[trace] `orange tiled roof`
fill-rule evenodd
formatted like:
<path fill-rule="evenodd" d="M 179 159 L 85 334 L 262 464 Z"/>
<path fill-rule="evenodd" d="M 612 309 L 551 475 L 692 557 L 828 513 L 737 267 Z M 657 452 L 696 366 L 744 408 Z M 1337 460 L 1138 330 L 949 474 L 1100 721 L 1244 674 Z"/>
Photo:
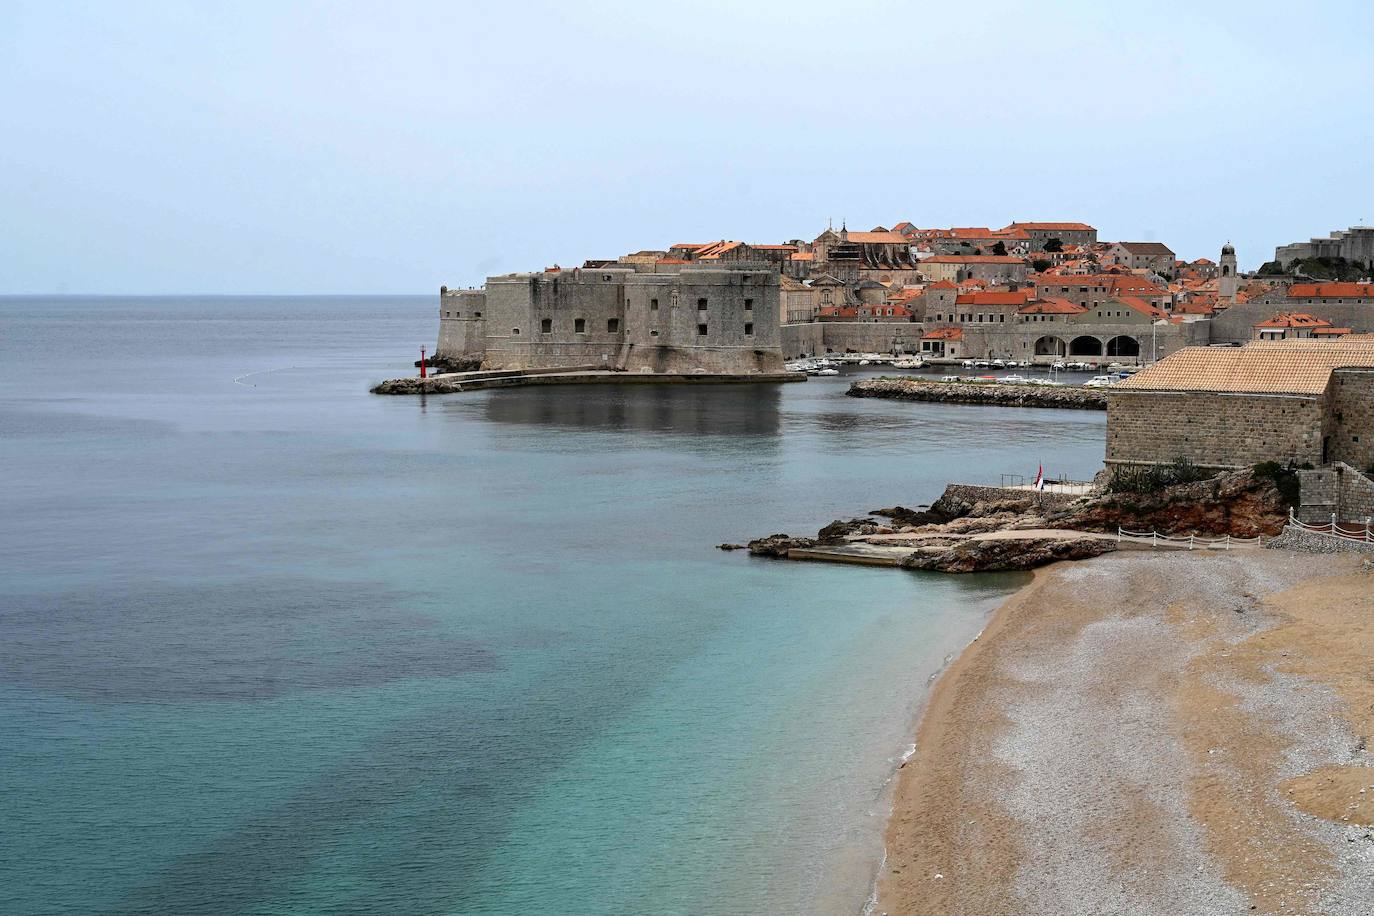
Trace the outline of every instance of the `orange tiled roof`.
<path fill-rule="evenodd" d="M 1087 307 L 1077 304 L 1061 298 L 1049 298 L 1032 301 L 1022 308 L 1018 310 L 1018 314 L 1080 314 L 1087 311 Z"/>
<path fill-rule="evenodd" d="M 1345 367 L 1374 368 L 1374 340 L 1344 338 L 1339 340 L 1319 340 L 1254 341 L 1241 347 L 1186 347 L 1113 386 L 1113 391 L 1204 391 L 1232 393 L 1319 395 L 1325 392 L 1334 369 Z"/>
<path fill-rule="evenodd" d="M 929 289 L 958 289 L 957 285 L 951 281 L 946 279 L 942 279 L 929 285 Z"/>
<path fill-rule="evenodd" d="M 888 231 L 876 232 L 864 232 L 848 231 L 848 241 L 852 243 L 869 244 L 898 244 L 905 245 L 909 242 L 905 237 L 897 233 Z"/>
<path fill-rule="evenodd" d="M 1116 297 L 1116 300 L 1132 309 L 1156 320 L 1164 319 L 1169 316 L 1165 311 L 1142 300 L 1135 297 L 1126 296 L 1124 297 Z"/>
<path fill-rule="evenodd" d="M 1294 284 L 1288 288 L 1288 298 L 1342 297 L 1349 298 L 1359 298 L 1374 297 L 1374 284 L 1346 282 L 1330 282 L 1332 283 Z"/>
<path fill-rule="evenodd" d="M 1023 305 L 1029 298 L 1029 291 L 979 291 L 964 293 L 957 296 L 955 304 L 966 305 Z"/>
<path fill-rule="evenodd" d="M 790 260 L 805 261 L 809 261 L 814 260 L 815 256 L 814 252 L 806 252 L 794 251 L 789 257 Z"/>
<path fill-rule="evenodd" d="M 1323 319 L 1304 313 L 1278 313 L 1269 319 L 1255 324 L 1253 328 L 1307 328 L 1330 327 L 1331 323 Z"/>
<path fill-rule="evenodd" d="M 959 327 L 944 327 L 942 328 L 935 328 L 923 333 L 922 339 L 939 340 L 962 340 L 963 336 L 963 329 Z"/>
<path fill-rule="evenodd" d="M 1031 230 L 1051 231 L 1055 230 L 1068 231 L 1093 231 L 1093 227 L 1087 224 L 1079 222 L 1012 222 L 1007 229 L 1017 228 Z"/>
<path fill-rule="evenodd" d="M 954 264 L 969 263 L 985 263 L 1024 264 L 1023 259 L 1012 256 L 984 255 L 940 255 L 924 259 L 918 263 Z"/>

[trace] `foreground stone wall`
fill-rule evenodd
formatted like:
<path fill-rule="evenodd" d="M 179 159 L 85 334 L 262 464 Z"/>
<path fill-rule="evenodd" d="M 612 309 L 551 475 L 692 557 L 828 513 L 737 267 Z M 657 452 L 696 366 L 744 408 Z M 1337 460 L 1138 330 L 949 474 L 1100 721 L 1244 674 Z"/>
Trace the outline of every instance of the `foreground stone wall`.
<path fill-rule="evenodd" d="M 1352 522 L 1361 523 L 1374 516 L 1374 481 L 1355 468 L 1338 461 L 1330 467 L 1299 471 L 1301 506 L 1295 511 L 1299 520 L 1309 524 L 1327 524 L 1335 517 L 1338 522 Z"/>
<path fill-rule="evenodd" d="M 1106 455 L 1106 464 L 1162 464 L 1183 457 L 1202 467 L 1235 469 L 1269 461 L 1321 464 L 1322 457 L 1323 397 L 1235 395 L 1210 392 L 1162 392 L 1109 389 Z"/>
<path fill-rule="evenodd" d="M 1344 461 L 1362 470 L 1374 466 L 1374 369 L 1339 369 L 1333 375 L 1329 391 L 1330 405 L 1329 409 L 1331 438 L 1329 456 L 1332 460 Z"/>

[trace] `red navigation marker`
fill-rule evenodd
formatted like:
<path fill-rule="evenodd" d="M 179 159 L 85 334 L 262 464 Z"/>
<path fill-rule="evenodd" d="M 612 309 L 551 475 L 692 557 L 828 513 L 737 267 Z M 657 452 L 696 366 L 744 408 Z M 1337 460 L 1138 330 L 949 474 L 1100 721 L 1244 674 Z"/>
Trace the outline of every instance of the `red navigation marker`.
<path fill-rule="evenodd" d="M 426 352 L 424 347 L 421 348 L 420 375 L 421 378 L 426 378 Z"/>

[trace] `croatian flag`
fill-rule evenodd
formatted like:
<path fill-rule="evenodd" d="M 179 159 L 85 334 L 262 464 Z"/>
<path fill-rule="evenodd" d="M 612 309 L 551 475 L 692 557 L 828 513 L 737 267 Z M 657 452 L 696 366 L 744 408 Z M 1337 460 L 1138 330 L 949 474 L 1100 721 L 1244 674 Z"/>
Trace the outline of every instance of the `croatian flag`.
<path fill-rule="evenodd" d="M 1045 483 L 1043 473 L 1043 465 L 1040 465 L 1038 469 L 1037 476 L 1034 485 L 1034 489 L 1038 491 L 1044 491 Z"/>

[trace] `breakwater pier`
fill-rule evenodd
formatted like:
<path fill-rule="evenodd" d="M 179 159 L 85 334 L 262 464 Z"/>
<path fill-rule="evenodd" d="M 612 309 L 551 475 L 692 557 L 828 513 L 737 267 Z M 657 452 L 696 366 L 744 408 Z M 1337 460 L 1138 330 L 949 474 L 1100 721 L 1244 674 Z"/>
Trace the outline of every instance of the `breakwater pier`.
<path fill-rule="evenodd" d="M 921 379 L 881 377 L 855 381 L 846 392 L 848 396 L 945 403 L 981 404 L 999 406 L 1105 410 L 1107 405 L 1105 390 L 1079 387 L 989 382 L 947 382 Z"/>

